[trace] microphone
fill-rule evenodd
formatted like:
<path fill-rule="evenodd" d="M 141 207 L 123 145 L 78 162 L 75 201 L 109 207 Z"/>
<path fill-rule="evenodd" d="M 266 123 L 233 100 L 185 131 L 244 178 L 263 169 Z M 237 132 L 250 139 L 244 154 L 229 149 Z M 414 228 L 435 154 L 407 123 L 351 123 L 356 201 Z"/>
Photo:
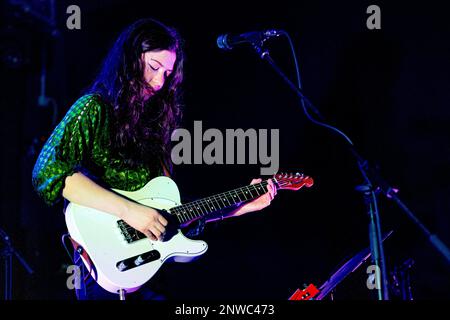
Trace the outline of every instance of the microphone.
<path fill-rule="evenodd" d="M 256 31 L 243 33 L 239 35 L 234 35 L 226 34 L 220 35 L 217 39 L 217 46 L 221 49 L 226 50 L 230 50 L 234 48 L 234 47 L 243 43 L 247 43 L 254 44 L 256 43 L 262 45 L 264 41 L 268 40 L 268 39 L 273 37 L 277 37 L 284 34 L 284 31 L 280 30 L 270 29 L 272 30 Z"/>

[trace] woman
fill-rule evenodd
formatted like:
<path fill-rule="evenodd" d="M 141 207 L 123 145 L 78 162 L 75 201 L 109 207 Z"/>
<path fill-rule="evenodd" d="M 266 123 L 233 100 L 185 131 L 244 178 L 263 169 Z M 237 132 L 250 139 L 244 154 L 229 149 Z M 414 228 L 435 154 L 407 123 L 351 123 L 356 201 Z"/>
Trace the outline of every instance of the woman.
<path fill-rule="evenodd" d="M 176 31 L 152 19 L 144 19 L 136 22 L 122 32 L 104 62 L 102 69 L 88 92 L 76 101 L 56 128 L 43 148 L 33 170 L 33 185 L 40 196 L 50 205 L 63 198 L 71 202 L 103 211 L 119 217 L 154 241 L 160 240 L 165 232 L 168 221 L 155 210 L 122 197 L 112 192 L 110 188 L 131 191 L 139 190 L 151 179 L 160 175 L 169 175 L 172 170 L 170 159 L 170 136 L 180 120 L 180 85 L 182 81 L 184 56 L 181 39 Z M 232 217 L 259 210 L 269 205 L 277 191 L 269 181 L 268 192 L 260 197 L 238 207 L 223 217 Z M 113 294 L 109 294 L 90 279 L 85 287 L 77 292 L 79 299 L 118 298 Z M 156 299 L 161 297 L 150 290 L 147 298 Z M 214 221 L 218 219 L 212 217 L 203 222 Z M 254 179 L 252 183 L 260 182 L 260 179 Z"/>

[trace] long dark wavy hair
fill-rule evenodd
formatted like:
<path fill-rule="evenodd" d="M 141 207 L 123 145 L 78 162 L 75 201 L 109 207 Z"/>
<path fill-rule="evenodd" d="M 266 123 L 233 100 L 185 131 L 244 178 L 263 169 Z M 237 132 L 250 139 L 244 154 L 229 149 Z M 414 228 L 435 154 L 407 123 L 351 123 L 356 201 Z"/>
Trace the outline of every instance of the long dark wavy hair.
<path fill-rule="evenodd" d="M 133 167 L 144 165 L 160 168 L 162 162 L 168 170 L 173 171 L 170 159 L 170 135 L 177 126 L 181 118 L 181 91 L 180 87 L 183 77 L 183 63 L 184 59 L 183 42 L 176 30 L 153 19 L 143 19 L 137 21 L 125 29 L 120 35 L 104 61 L 102 68 L 88 91 L 100 95 L 102 99 L 112 106 L 112 123 L 109 147 L 123 159 L 125 163 Z M 176 60 L 173 71 L 166 80 L 163 87 L 146 100 L 143 96 L 144 89 L 151 89 L 144 79 L 145 62 L 141 58 L 142 54 L 148 51 L 157 51 L 160 50 L 168 50 L 176 53 Z"/>

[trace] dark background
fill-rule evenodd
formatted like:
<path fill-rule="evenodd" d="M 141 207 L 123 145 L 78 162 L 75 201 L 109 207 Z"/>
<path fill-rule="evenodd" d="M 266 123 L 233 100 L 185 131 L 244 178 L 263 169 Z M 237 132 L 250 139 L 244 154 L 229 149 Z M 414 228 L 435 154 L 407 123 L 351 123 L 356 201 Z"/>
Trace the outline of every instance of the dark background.
<path fill-rule="evenodd" d="M 37 272 L 30 277 L 15 259 L 13 273 L 13 299 L 74 299 L 74 294 L 66 288 L 66 268 L 70 261 L 59 240 L 65 229 L 62 204 L 47 208 L 31 188 L 31 171 L 41 147 L 56 124 L 93 78 L 112 43 L 123 28 L 139 18 L 153 17 L 177 28 L 186 42 L 185 112 L 183 127 L 191 129 L 194 120 L 201 120 L 204 128 L 280 129 L 280 170 L 304 172 L 315 179 L 314 187 L 296 192 L 280 191 L 271 206 L 262 211 L 208 226 L 202 238 L 208 242 L 209 250 L 201 259 L 189 264 L 166 264 L 153 279 L 165 282 L 170 297 L 178 299 L 266 299 L 285 300 L 304 283 L 319 286 L 348 258 L 369 245 L 367 214 L 361 196 L 353 189 L 362 181 L 356 165 L 339 136 L 307 122 L 295 96 L 276 74 L 246 45 L 225 53 L 216 47 L 216 37 L 221 34 L 276 28 L 288 31 L 296 47 L 305 92 L 330 122 L 348 134 L 365 157 L 380 167 L 384 177 L 400 190 L 400 197 L 429 229 L 450 246 L 450 148 L 449 139 L 450 113 L 448 103 L 450 96 L 450 31 L 447 12 L 441 2 L 429 1 L 418 4 L 407 2 L 330 1 L 216 2 L 202 5 L 179 1 L 55 1 L 53 26 L 44 19 L 51 14 L 50 1 L 2 1 L 1 50 L 1 175 L 0 226 L 12 237 L 14 245 Z M 414 299 L 450 299 L 450 270 L 444 259 L 398 207 L 381 195 L 379 201 L 382 229 L 395 231 L 385 243 L 387 265 L 390 272 L 410 258 L 415 262 L 410 272 Z M 181 165 L 175 167 L 175 178 L 184 199 L 199 198 L 240 186 L 259 176 L 260 165 Z M 366 287 L 368 262 L 337 286 L 335 299 L 375 299 Z M 288 42 L 280 38 L 267 42 L 273 57 L 293 80 L 295 73 Z M 46 95 L 53 98 L 56 108 L 38 106 L 42 61 L 47 65 Z M 81 30 L 68 30 L 66 9 L 71 3 L 81 7 Z M 371 3 L 381 7 L 381 30 L 368 30 L 366 9 Z"/>

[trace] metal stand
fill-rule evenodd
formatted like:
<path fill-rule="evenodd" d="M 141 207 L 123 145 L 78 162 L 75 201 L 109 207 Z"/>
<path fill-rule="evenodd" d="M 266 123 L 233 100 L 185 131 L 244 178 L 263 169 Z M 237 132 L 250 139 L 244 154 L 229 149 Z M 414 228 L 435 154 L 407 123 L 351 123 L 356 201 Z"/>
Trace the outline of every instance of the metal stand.
<path fill-rule="evenodd" d="M 119 299 L 122 300 L 126 300 L 126 290 L 122 289 L 120 289 L 119 292 Z"/>
<path fill-rule="evenodd" d="M 12 300 L 12 264 L 13 256 L 15 256 L 30 275 L 34 273 L 34 272 L 31 268 L 18 252 L 15 249 L 12 245 L 10 237 L 0 227 L 0 238 L 4 244 L 4 248 L 1 249 L 0 255 L 4 269 L 4 287 L 5 285 L 4 292 L 4 300 Z"/>
<path fill-rule="evenodd" d="M 3 248 L 0 253 L 1 257 L 2 263 L 4 270 L 4 300 L 11 300 L 12 298 L 12 255 L 9 250 L 9 248 Z"/>
<path fill-rule="evenodd" d="M 361 185 L 356 188 L 357 191 L 363 193 L 365 205 L 366 205 L 369 219 L 369 234 L 372 262 L 375 265 L 377 272 L 375 272 L 375 287 L 377 291 L 378 300 L 389 300 L 389 289 L 385 263 L 384 252 L 381 238 L 378 237 L 381 235 L 381 226 L 377 207 L 376 194 L 371 185 Z"/>

